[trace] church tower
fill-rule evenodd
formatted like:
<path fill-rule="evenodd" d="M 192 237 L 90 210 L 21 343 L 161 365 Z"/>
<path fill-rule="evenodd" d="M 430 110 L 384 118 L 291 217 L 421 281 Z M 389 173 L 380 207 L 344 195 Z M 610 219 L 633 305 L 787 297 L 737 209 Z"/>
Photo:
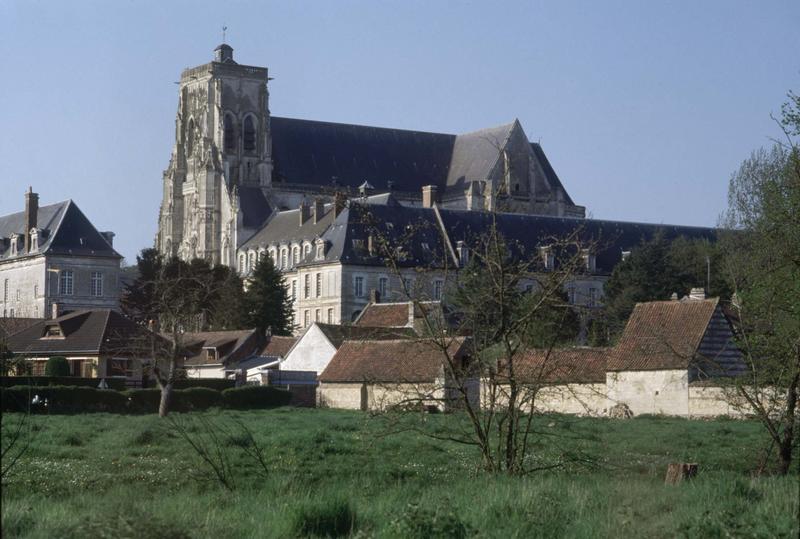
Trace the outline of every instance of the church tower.
<path fill-rule="evenodd" d="M 270 187 L 272 171 L 268 83 L 267 68 L 239 65 L 233 60 L 233 48 L 223 43 L 215 49 L 213 62 L 184 70 L 180 80 L 174 144 L 169 164 L 163 175 L 163 193 L 156 246 L 162 255 L 179 257 L 186 260 L 196 257 L 203 258 L 214 264 L 231 262 L 237 245 L 237 223 L 240 219 L 238 195 L 241 188 L 265 189 Z"/>

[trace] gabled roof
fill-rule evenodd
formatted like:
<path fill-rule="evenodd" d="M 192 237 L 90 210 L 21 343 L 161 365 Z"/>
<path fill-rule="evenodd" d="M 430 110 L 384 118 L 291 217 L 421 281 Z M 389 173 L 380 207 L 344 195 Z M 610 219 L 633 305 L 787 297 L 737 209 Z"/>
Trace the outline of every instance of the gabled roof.
<path fill-rule="evenodd" d="M 18 253 L 19 257 L 45 253 L 58 254 L 121 257 L 93 225 L 72 200 L 40 207 L 37 212 L 37 228 L 42 230 L 38 250 L 33 253 Z M 10 242 L 3 238 L 9 238 L 14 233 L 23 235 L 25 231 L 25 215 L 23 211 L 0 217 L 0 259 L 10 256 Z"/>
<path fill-rule="evenodd" d="M 344 342 L 318 379 L 323 383 L 342 382 L 415 383 L 431 382 L 443 376 L 443 352 L 431 340 L 419 340 L 357 341 L 353 340 Z M 449 352 L 455 359 L 466 355 L 465 338 L 456 338 L 449 345 Z"/>
<path fill-rule="evenodd" d="M 508 124 L 464 134 L 458 135 L 455 140 L 450 167 L 447 178 L 447 187 L 463 185 L 472 181 L 486 180 L 497 164 L 501 153 L 517 121 Z"/>
<path fill-rule="evenodd" d="M 570 348 L 538 349 L 528 349 L 520 351 L 514 358 L 514 365 L 515 377 L 518 382 L 532 384 L 573 383 L 606 383 L 606 363 L 610 348 L 576 347 Z M 500 384 L 508 381 L 508 367 L 501 365 L 497 377 Z"/>
<path fill-rule="evenodd" d="M 393 327 L 397 328 L 406 327 L 410 327 L 413 320 L 410 320 L 409 311 L 410 302 L 404 302 L 400 303 L 369 303 L 362 311 L 354 323 L 356 326 L 379 327 Z"/>
<path fill-rule="evenodd" d="M 297 341 L 298 337 L 280 336 L 276 336 L 274 335 L 269 337 L 269 340 L 260 352 L 259 355 L 265 357 L 276 357 L 281 358 L 285 357 Z"/>
<path fill-rule="evenodd" d="M 609 356 L 607 367 L 609 371 L 638 370 L 683 369 L 690 367 L 695 359 L 702 339 L 718 305 L 719 299 L 674 301 L 658 301 L 636 304 L 618 343 Z"/>
<path fill-rule="evenodd" d="M 412 328 L 392 328 L 326 324 L 322 323 L 315 323 L 332 345 L 338 349 L 345 341 L 354 340 L 378 340 L 401 339 L 412 339 L 416 337 L 416 334 Z"/>
<path fill-rule="evenodd" d="M 151 333 L 123 315 L 110 309 L 74 311 L 54 319 L 41 320 L 27 328 L 12 335 L 8 339 L 9 347 L 14 353 L 36 355 L 69 354 L 83 353 L 88 354 L 113 354 L 125 357 L 146 357 Z M 61 336 L 47 336 L 50 327 L 58 327 Z"/>
<path fill-rule="evenodd" d="M 190 355 L 185 361 L 185 365 L 196 366 L 206 364 L 225 364 L 243 359 L 255 353 L 258 349 L 258 332 L 254 329 L 248 330 L 218 331 L 184 333 L 182 345 Z M 216 350 L 217 356 L 211 361 L 204 350 L 212 348 Z"/>

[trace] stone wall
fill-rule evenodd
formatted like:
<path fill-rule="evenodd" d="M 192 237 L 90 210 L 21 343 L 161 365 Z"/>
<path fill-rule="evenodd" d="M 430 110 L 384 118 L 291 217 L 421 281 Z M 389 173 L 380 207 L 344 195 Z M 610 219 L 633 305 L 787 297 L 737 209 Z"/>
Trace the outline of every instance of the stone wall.
<path fill-rule="evenodd" d="M 322 408 L 333 408 L 359 410 L 366 410 L 366 391 L 365 384 L 361 383 L 321 383 L 317 389 L 317 405 Z"/>
<path fill-rule="evenodd" d="M 608 372 L 606 377 L 609 406 L 624 404 L 636 415 L 647 414 L 685 416 L 689 416 L 689 394 L 688 371 L 684 369 L 674 370 L 634 371 Z"/>

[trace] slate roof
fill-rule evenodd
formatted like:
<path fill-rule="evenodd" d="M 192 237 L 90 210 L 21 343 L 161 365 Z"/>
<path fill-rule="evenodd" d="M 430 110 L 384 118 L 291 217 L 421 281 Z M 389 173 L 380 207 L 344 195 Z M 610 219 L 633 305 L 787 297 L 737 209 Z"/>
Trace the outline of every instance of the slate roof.
<path fill-rule="evenodd" d="M 39 249 L 29 255 L 38 255 L 42 253 L 77 255 L 104 256 L 122 258 L 93 225 L 73 201 L 70 200 L 37 208 L 37 228 L 42 229 L 42 234 L 39 240 Z M 24 211 L 0 217 L 0 259 L 7 258 L 10 254 L 10 237 L 14 232 L 23 236 L 25 227 L 25 216 Z M 20 253 L 16 256 L 30 256 L 26 253 Z"/>
<path fill-rule="evenodd" d="M 416 337 L 416 334 L 412 328 L 394 328 L 374 327 L 343 325 L 316 323 L 316 324 L 333 346 L 338 349 L 345 341 L 354 340 L 364 341 L 371 340 L 412 339 Z"/>
<path fill-rule="evenodd" d="M 319 377 L 319 382 L 338 383 L 354 382 L 415 383 L 432 382 L 443 375 L 443 352 L 429 340 L 401 340 L 371 341 L 347 341 L 343 343 Z M 456 358 L 466 356 L 465 338 L 453 339 L 449 347 L 450 353 Z"/>
<path fill-rule="evenodd" d="M 264 194 L 262 189 L 258 187 L 242 186 L 238 186 L 240 208 L 243 215 L 243 227 L 250 229 L 257 228 L 264 224 L 271 214 L 272 209 Z"/>
<path fill-rule="evenodd" d="M 22 318 L 14 317 L 12 318 L 4 317 L 0 319 L 0 339 L 4 339 L 11 335 L 42 321 L 44 319 L 38 318 Z"/>
<path fill-rule="evenodd" d="M 501 150 L 510 135 L 515 123 L 513 122 L 508 124 L 464 134 L 458 135 L 455 140 L 450 168 L 447 178 L 447 186 L 460 186 L 473 181 L 478 181 L 487 179 L 499 160 Z"/>
<path fill-rule="evenodd" d="M 322 235 L 326 229 L 330 226 L 334 219 L 333 204 L 327 204 L 323 206 L 324 210 L 322 218 L 315 223 L 313 217 L 313 210 L 310 210 L 310 217 L 300 225 L 300 209 L 287 210 L 276 213 L 270 221 L 243 244 L 242 249 L 265 247 L 274 244 L 309 241 L 313 241 Z"/>
<path fill-rule="evenodd" d="M 606 383 L 606 363 L 610 348 L 576 347 L 547 350 L 543 349 L 529 349 L 519 352 L 514 358 L 515 376 L 518 381 L 525 383 L 547 384 L 554 383 Z M 508 369 L 501 366 L 498 375 L 498 379 L 501 383 L 508 380 Z"/>
<path fill-rule="evenodd" d="M 634 309 L 617 344 L 609 356 L 607 367 L 609 371 L 680 369 L 690 368 L 707 328 L 718 305 L 718 298 L 703 300 L 669 301 L 657 301 L 637 304 Z"/>
<path fill-rule="evenodd" d="M 185 333 L 183 337 L 183 346 L 190 355 L 185 359 L 185 365 L 194 366 L 234 362 L 249 357 L 257 351 L 258 341 L 256 329 L 249 330 L 221 331 Z M 217 357 L 210 361 L 203 349 L 207 348 L 215 348 L 217 352 Z"/>
<path fill-rule="evenodd" d="M 8 346 L 14 353 L 35 355 L 72 354 L 80 353 L 105 355 L 112 354 L 130 357 L 135 356 L 146 357 L 148 347 L 150 332 L 116 311 L 108 309 L 74 311 L 54 319 L 42 320 L 8 337 Z M 47 327 L 59 326 L 63 337 L 46 337 Z"/>

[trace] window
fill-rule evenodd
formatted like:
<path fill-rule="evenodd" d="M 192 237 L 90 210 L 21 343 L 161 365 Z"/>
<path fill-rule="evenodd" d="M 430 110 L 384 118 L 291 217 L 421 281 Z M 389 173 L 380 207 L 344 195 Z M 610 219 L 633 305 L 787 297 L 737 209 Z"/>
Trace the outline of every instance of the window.
<path fill-rule="evenodd" d="M 576 304 L 576 294 L 575 287 L 571 287 L 573 286 L 567 288 L 568 300 L 569 304 Z"/>
<path fill-rule="evenodd" d="M 355 297 L 363 297 L 364 293 L 364 277 L 360 276 L 356 276 L 354 279 L 354 293 Z"/>
<path fill-rule="evenodd" d="M 30 245 L 30 250 L 33 251 L 37 251 L 38 249 L 38 231 L 34 229 L 34 230 L 31 231 L 30 240 L 31 244 Z"/>
<path fill-rule="evenodd" d="M 552 271 L 554 268 L 555 257 L 550 247 L 540 247 L 540 253 L 545 270 Z"/>
<path fill-rule="evenodd" d="M 328 324 L 332 324 L 334 323 L 334 319 L 333 308 L 329 308 L 327 311 L 327 322 Z"/>
<path fill-rule="evenodd" d="M 62 270 L 60 275 L 59 284 L 59 293 L 62 295 L 73 295 L 74 289 L 74 276 L 72 270 Z"/>
<path fill-rule="evenodd" d="M 386 298 L 388 290 L 388 277 L 380 277 L 378 280 L 378 288 L 379 298 Z"/>
<path fill-rule="evenodd" d="M 225 114 L 224 119 L 223 144 L 225 151 L 234 151 L 236 146 L 235 135 L 234 122 L 233 117 L 229 114 Z"/>
<path fill-rule="evenodd" d="M 316 245 L 316 250 L 315 259 L 318 260 L 323 260 L 325 256 L 325 246 L 324 241 L 319 241 Z"/>
<path fill-rule="evenodd" d="M 300 260 L 300 250 L 299 246 L 294 246 L 292 249 L 292 254 L 293 262 L 294 264 L 298 264 Z"/>
<path fill-rule="evenodd" d="M 317 297 L 321 297 L 322 293 L 322 274 L 320 273 L 316 273 L 315 276 L 315 296 Z"/>
<path fill-rule="evenodd" d="M 442 296 L 443 285 L 443 281 L 439 280 L 434 280 L 433 285 L 433 299 L 439 301 L 437 300 L 441 300 Z"/>
<path fill-rule="evenodd" d="M 310 243 L 306 243 L 303 248 L 304 255 L 306 255 L 310 253 L 311 251 L 311 245 Z"/>
<path fill-rule="evenodd" d="M 249 255 L 249 268 L 248 268 L 250 272 L 254 271 L 256 264 L 256 256 L 254 252 L 250 252 Z"/>
<path fill-rule="evenodd" d="M 291 298 L 293 302 L 296 301 L 297 297 L 297 280 L 295 279 L 291 281 Z"/>
<path fill-rule="evenodd" d="M 285 248 L 281 250 L 281 268 L 283 269 L 287 269 L 288 267 L 288 249 Z"/>
<path fill-rule="evenodd" d="M 103 295 L 103 276 L 101 272 L 95 271 L 91 273 L 91 278 L 90 287 L 91 295 L 98 297 Z"/>
<path fill-rule="evenodd" d="M 256 133 L 255 124 L 252 116 L 246 116 L 244 123 L 243 139 L 244 151 L 252 151 L 256 149 Z"/>
<path fill-rule="evenodd" d="M 244 254 L 240 254 L 239 259 L 239 267 L 240 273 L 244 273 L 246 270 L 246 257 Z"/>
<path fill-rule="evenodd" d="M 597 306 L 598 296 L 598 289 L 594 288 L 590 288 L 589 291 L 589 301 L 588 306 L 593 307 Z"/>
<path fill-rule="evenodd" d="M 405 277 L 407 278 L 403 278 L 404 292 L 409 296 L 413 295 L 414 282 L 415 281 L 411 278 Z"/>
<path fill-rule="evenodd" d="M 8 300 L 8 293 L 9 281 L 8 279 L 4 279 L 3 302 L 7 302 Z"/>
<path fill-rule="evenodd" d="M 18 301 L 18 303 L 21 299 L 21 293 L 20 289 L 16 289 L 16 301 Z"/>
<path fill-rule="evenodd" d="M 315 321 L 317 322 L 321 322 L 321 311 L 320 309 L 316 309 L 315 312 Z"/>
<path fill-rule="evenodd" d="M 13 256 L 17 255 L 18 251 L 18 237 L 15 233 L 11 238 L 11 243 L 10 247 L 11 251 L 10 255 Z"/>
<path fill-rule="evenodd" d="M 585 269 L 589 272 L 594 272 L 596 269 L 596 258 L 594 254 L 588 249 L 583 249 L 581 254 L 584 262 Z"/>
<path fill-rule="evenodd" d="M 304 277 L 304 298 L 307 299 L 310 297 L 311 290 L 310 279 L 310 274 L 306 274 Z"/>
<path fill-rule="evenodd" d="M 309 326 L 310 322 L 310 312 L 309 310 L 305 310 L 304 313 L 304 326 L 307 327 Z"/>
<path fill-rule="evenodd" d="M 187 127 L 186 140 L 186 151 L 188 157 L 192 154 L 194 145 L 194 137 L 195 125 L 193 119 L 190 119 Z"/>

